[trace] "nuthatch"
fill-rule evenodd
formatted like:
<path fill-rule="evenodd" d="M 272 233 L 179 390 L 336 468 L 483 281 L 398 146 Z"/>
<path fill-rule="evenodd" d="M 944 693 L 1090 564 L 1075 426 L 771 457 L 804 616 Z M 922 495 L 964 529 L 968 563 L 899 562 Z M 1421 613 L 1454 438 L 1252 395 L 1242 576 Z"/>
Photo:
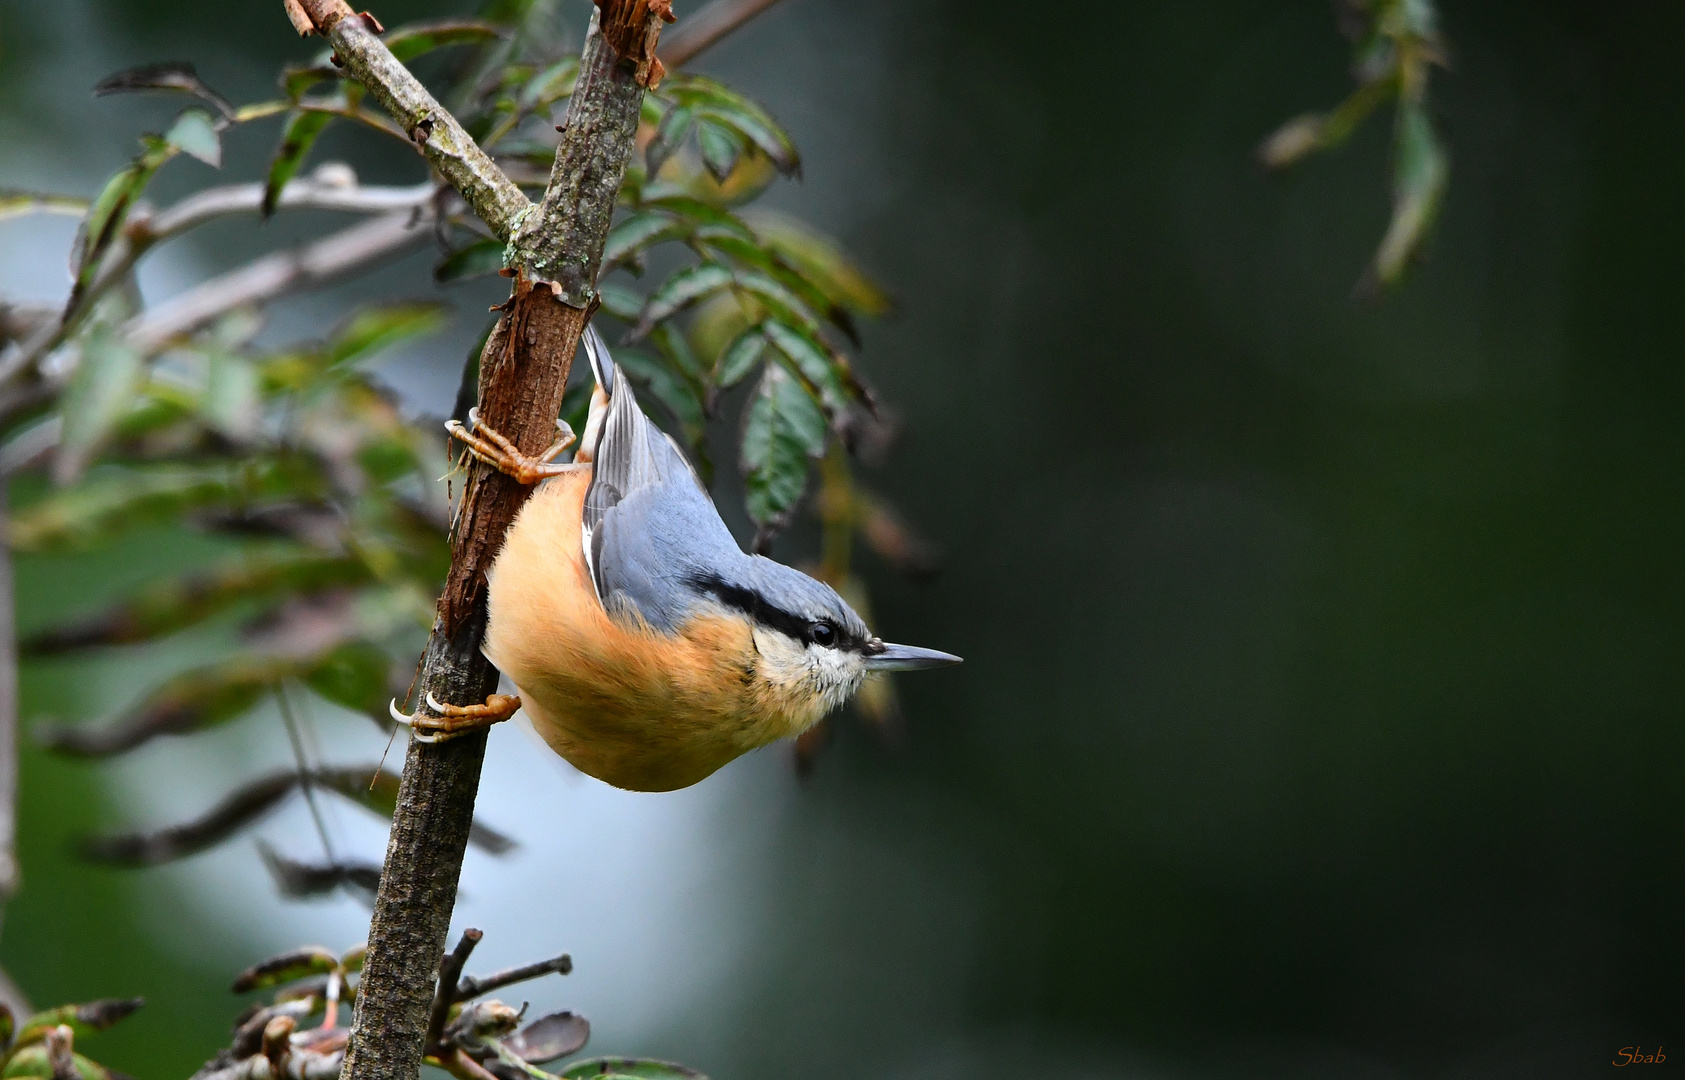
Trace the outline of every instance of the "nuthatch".
<path fill-rule="evenodd" d="M 450 706 L 427 700 L 441 718 L 397 716 L 430 742 L 505 719 L 523 705 L 536 730 L 555 751 L 583 772 L 625 789 L 662 792 L 694 784 L 745 752 L 800 733 L 850 697 L 871 671 L 933 667 L 961 662 L 948 653 L 882 642 L 832 588 L 790 567 L 741 551 L 683 452 L 642 413 L 629 383 L 594 328 L 588 328 L 583 342 L 597 383 L 583 437 L 572 465 L 552 461 L 573 439 L 568 429 L 540 458 L 529 458 L 471 414 L 469 429 L 453 421 L 448 427 L 475 457 L 526 483 L 542 482 L 511 525 L 489 575 L 489 622 L 482 651 L 516 685 L 520 699 L 495 696 L 484 705 Z"/>

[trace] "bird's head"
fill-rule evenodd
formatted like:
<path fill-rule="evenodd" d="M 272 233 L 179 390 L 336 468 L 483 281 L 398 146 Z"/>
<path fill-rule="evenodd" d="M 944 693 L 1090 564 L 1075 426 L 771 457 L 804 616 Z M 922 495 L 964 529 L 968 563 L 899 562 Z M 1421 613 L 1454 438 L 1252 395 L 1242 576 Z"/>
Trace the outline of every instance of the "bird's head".
<path fill-rule="evenodd" d="M 961 658 L 944 652 L 884 642 L 872 634 L 861 618 L 831 587 L 799 571 L 764 558 L 754 556 L 742 575 L 731 581 L 714 574 L 693 574 L 689 584 L 721 607 L 749 621 L 759 659 L 755 676 L 804 703 L 815 719 L 845 702 L 872 671 L 919 669 L 961 663 Z"/>

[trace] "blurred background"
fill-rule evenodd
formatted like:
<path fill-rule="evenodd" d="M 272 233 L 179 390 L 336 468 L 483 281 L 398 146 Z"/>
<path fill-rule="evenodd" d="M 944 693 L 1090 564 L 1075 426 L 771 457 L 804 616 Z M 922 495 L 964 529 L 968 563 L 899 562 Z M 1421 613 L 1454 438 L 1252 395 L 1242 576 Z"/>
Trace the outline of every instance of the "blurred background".
<path fill-rule="evenodd" d="M 1024 3 L 785 0 L 695 65 L 763 101 L 803 148 L 806 178 L 772 197 L 841 239 L 897 298 L 898 315 L 868 328 L 859 360 L 906 426 L 889 464 L 869 476 L 945 554 L 941 577 L 921 586 L 864 561 L 883 634 L 964 654 L 963 669 L 901 679 L 902 731 L 890 741 L 844 717 L 810 777 L 797 779 L 788 747 L 769 747 L 683 793 L 631 796 L 578 776 L 515 725 L 492 734 L 480 815 L 521 844 L 503 860 L 470 854 L 455 925 L 486 929 L 476 967 L 571 952 L 575 974 L 527 987 L 535 1008 L 578 1008 L 593 1019 L 592 1050 L 676 1057 L 725 1080 L 813 1077 L 1575 1077 L 1606 1069 L 1619 1048 L 1680 1037 L 1685 663 L 1685 372 L 1677 343 L 1685 327 L 1685 77 L 1675 59 L 1685 8 L 1504 1 L 1441 5 L 1452 61 L 1432 97 L 1453 160 L 1449 196 L 1426 262 L 1378 303 L 1350 298 L 1388 218 L 1388 121 L 1282 176 L 1265 175 L 1252 151 L 1285 118 L 1345 96 L 1350 55 L 1325 0 L 1137 0 L 1083 18 Z M 233 972 L 305 940 L 343 949 L 365 937 L 367 910 L 350 898 L 293 905 L 276 898 L 249 837 L 171 868 L 124 873 L 78 862 L 75 836 L 198 814 L 242 775 L 288 763 L 286 734 L 262 712 L 208 736 L 158 742 L 112 766 L 49 758 L 24 741 L 20 893 L 7 908 L 0 961 L 37 1004 L 144 993 L 149 1007 L 96 1045 L 101 1061 L 147 1080 L 187 1076 L 227 1037 Z M 179 103 L 89 96 L 101 75 L 150 60 L 185 59 L 236 102 L 269 95 L 279 62 L 310 56 L 273 3 L 141 0 L 0 1 L 0 185 L 90 194 Z M 17 564 L 21 629 L 56 623 L 196 557 L 184 536 L 161 530 L 129 557 L 30 556 Z M 23 669 L 23 717 L 98 718 L 181 659 L 182 644 Z M 448 412 L 463 357 L 504 285 L 444 291 L 459 315 L 448 333 L 391 356 L 382 371 L 413 413 Z M 72 219 L 0 222 L 0 295 L 60 301 Z M 271 333 L 318 334 L 362 298 L 438 296 L 425 253 L 282 307 Z M 251 250 L 245 219 L 164 250 L 145 265 L 142 289 L 162 297 Z M 366 182 L 419 182 L 416 158 L 336 129 L 315 156 L 350 158 Z M 260 176 L 274 131 L 230 137 L 225 175 Z M 334 828 L 367 858 L 383 850 L 382 822 L 342 807 Z M 315 835 L 297 806 L 258 833 L 305 856 Z M 346 718 L 334 744 L 359 760 L 379 755 L 385 735 Z M 464 10 L 447 0 L 376 9 L 386 24 Z M 264 244 L 323 230 L 308 213 L 265 224 Z M 158 181 L 159 198 L 209 182 L 189 161 Z M 793 529 L 776 553 L 810 558 L 813 530 Z"/>

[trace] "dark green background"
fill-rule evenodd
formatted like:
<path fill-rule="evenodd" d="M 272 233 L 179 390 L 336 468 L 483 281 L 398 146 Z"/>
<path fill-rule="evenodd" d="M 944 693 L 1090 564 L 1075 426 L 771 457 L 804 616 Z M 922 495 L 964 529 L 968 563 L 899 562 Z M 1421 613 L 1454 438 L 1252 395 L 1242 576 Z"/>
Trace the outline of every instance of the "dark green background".
<path fill-rule="evenodd" d="M 1347 299 L 1387 216 L 1385 121 L 1284 178 L 1262 175 L 1250 150 L 1276 123 L 1346 92 L 1346 55 L 1326 3 L 1189 0 L 1092 6 L 788 0 L 702 64 L 765 100 L 807 152 L 807 182 L 777 200 L 838 233 L 899 298 L 899 316 L 869 330 L 861 362 L 908 425 L 897 454 L 871 480 L 947 551 L 945 574 L 921 588 L 872 565 L 878 623 L 892 636 L 965 654 L 960 672 L 902 679 L 906 735 L 892 750 L 850 722 L 771 833 L 778 866 L 735 997 L 702 1003 L 645 1049 L 694 1060 L 722 1080 L 806 1076 L 1582 1076 L 1605 1070 L 1619 1047 L 1680 1038 L 1685 576 L 1679 562 L 1685 467 L 1685 176 L 1685 9 L 1676 4 L 1444 3 L 1453 64 L 1433 92 L 1454 161 L 1450 194 L 1429 259 L 1397 293 L 1370 307 Z M 97 770 L 32 755 L 24 762 L 24 894 L 8 909 L 0 959 L 40 1001 L 144 991 L 156 1005 L 105 1042 L 100 1056 L 149 1080 L 186 1075 L 222 1036 L 225 978 L 249 956 L 163 957 L 133 914 L 148 880 L 75 866 L 65 838 L 109 816 Z M 113 66 L 183 55 L 234 98 L 258 97 L 277 61 L 302 51 L 271 3 L 88 2 Z M 35 5 L 0 0 L 0 109 L 21 147 L 51 145 L 85 192 L 125 157 L 148 105 L 43 95 L 78 57 L 43 52 Z M 21 563 L 26 622 L 95 596 L 88 562 Z M 454 382 L 454 348 L 408 373 L 420 406 Z M 25 712 L 46 712 L 66 669 L 32 671 Z M 414 180 L 412 161 L 363 151 L 364 178 Z M 149 563 L 99 568 L 106 579 L 140 580 L 171 556 L 161 538 Z M 455 8 L 434 1 L 376 9 L 387 24 Z M 392 288 L 423 290 L 424 262 Z M 233 257 L 234 229 L 205 258 Z"/>

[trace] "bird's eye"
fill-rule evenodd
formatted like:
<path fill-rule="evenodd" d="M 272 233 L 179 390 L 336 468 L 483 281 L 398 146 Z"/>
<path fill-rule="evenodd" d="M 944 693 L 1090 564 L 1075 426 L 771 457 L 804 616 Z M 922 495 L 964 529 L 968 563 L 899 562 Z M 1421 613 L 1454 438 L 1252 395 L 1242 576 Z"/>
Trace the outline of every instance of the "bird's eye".
<path fill-rule="evenodd" d="M 826 622 L 821 621 L 810 624 L 808 636 L 811 643 L 824 647 L 830 647 L 836 643 L 837 635 L 835 627 Z"/>

